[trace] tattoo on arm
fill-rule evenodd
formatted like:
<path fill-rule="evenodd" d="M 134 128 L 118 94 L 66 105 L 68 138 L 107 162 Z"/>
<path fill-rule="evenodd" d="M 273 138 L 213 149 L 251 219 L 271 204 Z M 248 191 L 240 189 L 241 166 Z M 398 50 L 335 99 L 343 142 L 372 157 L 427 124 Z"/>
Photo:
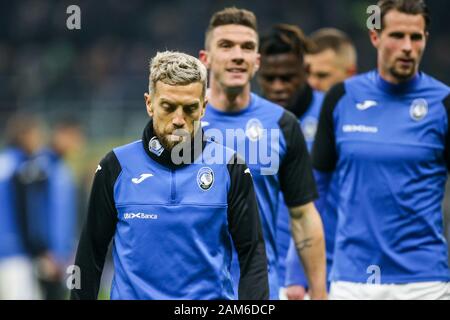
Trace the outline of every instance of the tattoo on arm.
<path fill-rule="evenodd" d="M 296 242 L 296 246 L 298 251 L 303 251 L 304 249 L 312 247 L 312 244 L 313 238 L 307 238 L 303 240 L 302 241 Z"/>

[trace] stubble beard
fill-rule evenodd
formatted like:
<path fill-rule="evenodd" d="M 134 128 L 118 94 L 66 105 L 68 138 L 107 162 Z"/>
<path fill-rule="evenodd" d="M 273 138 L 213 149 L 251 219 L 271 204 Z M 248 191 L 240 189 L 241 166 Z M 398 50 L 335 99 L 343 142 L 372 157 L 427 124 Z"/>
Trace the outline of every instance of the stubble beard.
<path fill-rule="evenodd" d="M 177 129 L 173 130 L 171 134 L 163 134 L 160 132 L 155 128 L 154 129 L 155 134 L 163 147 L 167 150 L 170 151 L 176 146 L 180 144 L 187 144 L 191 143 L 194 137 L 195 131 L 196 133 L 195 126 L 194 129 L 192 133 L 189 133 L 187 130 L 183 129 Z M 174 134 L 178 131 L 179 131 L 181 136 L 184 138 L 177 141 L 174 141 L 170 140 L 168 136 L 172 134 Z M 200 128 L 197 129 L 200 130 Z"/>
<path fill-rule="evenodd" d="M 404 82 L 409 80 L 413 78 L 416 72 L 418 62 L 414 61 L 410 69 L 400 69 L 402 68 L 396 66 L 395 62 L 394 65 L 389 68 L 389 73 L 400 82 Z"/>
<path fill-rule="evenodd" d="M 390 68 L 389 71 L 392 76 L 398 80 L 402 82 L 409 80 L 415 75 L 415 69 L 416 71 L 415 64 L 410 70 L 406 71 L 402 71 L 395 67 Z"/>

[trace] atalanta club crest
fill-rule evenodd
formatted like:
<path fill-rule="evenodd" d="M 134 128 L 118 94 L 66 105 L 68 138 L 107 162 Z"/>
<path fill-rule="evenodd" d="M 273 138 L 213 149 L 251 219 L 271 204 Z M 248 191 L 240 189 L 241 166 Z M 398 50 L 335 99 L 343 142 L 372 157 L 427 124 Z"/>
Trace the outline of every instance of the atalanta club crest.
<path fill-rule="evenodd" d="M 250 119 L 247 123 L 245 132 L 247 137 L 252 141 L 258 141 L 263 135 L 264 129 L 262 124 L 259 119 L 254 118 Z"/>
<path fill-rule="evenodd" d="M 198 172 L 197 177 L 197 181 L 198 185 L 201 189 L 205 191 L 210 189 L 212 186 L 214 182 L 214 174 L 211 168 L 207 167 L 202 167 Z"/>
<path fill-rule="evenodd" d="M 426 100 L 424 99 L 417 99 L 412 102 L 412 104 L 410 108 L 410 115 L 413 120 L 418 121 L 422 120 L 427 114 L 428 112 L 428 104 Z"/>
<path fill-rule="evenodd" d="M 164 149 L 163 147 L 156 136 L 149 141 L 149 151 L 159 156 L 161 155 Z"/>
<path fill-rule="evenodd" d="M 312 117 L 308 117 L 303 120 L 302 125 L 303 135 L 304 133 L 305 140 L 309 142 L 314 141 L 315 135 L 317 131 L 318 123 L 317 119 L 316 119 Z"/>

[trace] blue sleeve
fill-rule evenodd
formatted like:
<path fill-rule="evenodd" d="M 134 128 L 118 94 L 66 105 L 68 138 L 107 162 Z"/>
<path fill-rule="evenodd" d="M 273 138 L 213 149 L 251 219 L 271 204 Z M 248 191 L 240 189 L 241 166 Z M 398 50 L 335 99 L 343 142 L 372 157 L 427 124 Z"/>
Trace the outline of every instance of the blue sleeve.
<path fill-rule="evenodd" d="M 286 266 L 285 287 L 294 285 L 298 285 L 303 286 L 306 290 L 308 286 L 307 278 L 296 249 L 292 237 L 289 246 L 288 253 L 286 259 Z"/>
<path fill-rule="evenodd" d="M 445 143 L 444 156 L 445 158 L 448 171 L 450 171 L 450 94 L 448 94 L 444 100 L 443 103 L 446 111 L 447 117 L 447 133 L 445 139 Z"/>

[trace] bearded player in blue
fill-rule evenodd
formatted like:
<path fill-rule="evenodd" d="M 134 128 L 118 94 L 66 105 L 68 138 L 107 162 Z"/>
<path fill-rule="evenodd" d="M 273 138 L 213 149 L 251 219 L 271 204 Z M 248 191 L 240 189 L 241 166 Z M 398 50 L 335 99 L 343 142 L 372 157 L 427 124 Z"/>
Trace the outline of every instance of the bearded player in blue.
<path fill-rule="evenodd" d="M 293 114 L 274 104 L 250 92 L 250 81 L 259 66 L 258 38 L 255 14 L 245 10 L 234 8 L 228 8 L 214 14 L 211 20 L 206 34 L 205 49 L 200 52 L 200 58 L 210 70 L 210 83 L 209 104 L 202 124 L 207 135 L 213 136 L 229 147 L 233 147 L 245 159 L 254 178 L 256 193 L 261 215 L 268 259 L 270 294 L 271 299 L 278 299 L 280 286 L 278 274 L 277 227 L 280 190 L 282 192 L 292 218 L 293 232 L 298 251 L 305 263 L 306 274 L 311 285 L 311 296 L 315 299 L 326 298 L 324 241 L 321 220 L 313 203 L 316 198 L 315 183 L 305 142 L 296 118 Z M 238 278 L 238 269 L 234 266 L 235 283 Z"/>
<path fill-rule="evenodd" d="M 326 97 L 322 109 L 312 155 L 314 168 L 321 172 L 323 182 L 333 173 L 338 175 L 339 195 L 337 236 L 331 278 L 330 299 L 450 299 L 447 246 L 443 233 L 442 210 L 441 205 L 450 162 L 450 142 L 449 125 L 450 91 L 449 87 L 420 71 L 419 66 L 426 44 L 430 19 L 426 4 L 419 0 L 382 0 L 377 4 L 381 10 L 381 29 L 370 30 L 370 39 L 377 51 L 378 69 L 352 78 L 334 87 Z M 320 183 L 319 192 L 326 193 L 327 183 Z"/>
<path fill-rule="evenodd" d="M 93 183 L 87 219 L 77 250 L 76 263 L 81 273 L 79 286 L 72 290 L 71 299 L 97 299 L 101 274 L 109 242 L 113 239 L 114 277 L 111 290 L 111 299 L 150 299 L 227 300 L 236 298 L 230 273 L 232 240 L 237 251 L 242 272 L 238 292 L 239 300 L 269 299 L 269 291 L 265 248 L 257 205 L 251 175 L 244 162 L 236 156 L 236 152 L 212 141 L 203 134 L 199 121 L 204 114 L 206 104 L 207 70 L 197 58 L 178 52 L 163 52 L 156 55 L 151 61 L 149 92 L 144 95 L 148 114 L 152 117 L 144 130 L 142 140 L 116 148 L 100 162 Z"/>

